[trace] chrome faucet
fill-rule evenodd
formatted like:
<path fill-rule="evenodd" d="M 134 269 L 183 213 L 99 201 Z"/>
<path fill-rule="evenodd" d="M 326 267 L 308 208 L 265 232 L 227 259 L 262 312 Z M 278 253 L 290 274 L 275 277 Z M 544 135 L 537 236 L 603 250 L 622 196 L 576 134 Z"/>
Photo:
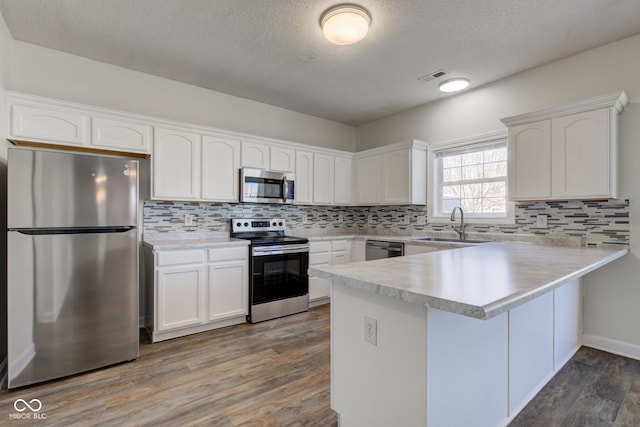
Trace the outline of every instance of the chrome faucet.
<path fill-rule="evenodd" d="M 457 233 L 458 233 L 460 241 L 461 240 L 465 240 L 466 235 L 465 231 L 464 214 L 463 210 L 461 206 L 457 206 L 453 208 L 450 219 L 452 222 L 456 220 L 456 210 L 460 210 L 460 224 L 459 228 L 452 226 Z"/>

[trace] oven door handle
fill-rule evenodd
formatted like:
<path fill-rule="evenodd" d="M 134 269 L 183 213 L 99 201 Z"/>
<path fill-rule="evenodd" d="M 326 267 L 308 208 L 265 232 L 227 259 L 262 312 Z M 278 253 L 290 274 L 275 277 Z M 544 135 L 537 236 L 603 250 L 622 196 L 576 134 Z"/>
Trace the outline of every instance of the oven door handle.
<path fill-rule="evenodd" d="M 308 244 L 297 244 L 295 245 L 289 245 L 267 246 L 252 247 L 252 256 L 264 256 L 284 254 L 301 253 L 309 252 L 309 248 Z"/>

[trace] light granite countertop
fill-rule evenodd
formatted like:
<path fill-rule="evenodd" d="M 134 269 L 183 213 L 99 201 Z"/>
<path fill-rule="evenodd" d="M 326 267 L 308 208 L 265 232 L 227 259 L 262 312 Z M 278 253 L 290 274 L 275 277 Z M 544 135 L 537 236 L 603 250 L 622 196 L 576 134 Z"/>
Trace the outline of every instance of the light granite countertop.
<path fill-rule="evenodd" d="M 629 249 L 572 247 L 516 242 L 493 242 L 469 247 L 372 261 L 309 268 L 310 275 L 334 281 L 338 285 L 343 285 L 395 299 L 480 319 L 488 319 L 507 311 L 554 289 L 568 280 L 580 277 L 627 254 Z"/>
<path fill-rule="evenodd" d="M 221 232 L 201 232 L 199 233 L 151 233 L 144 235 L 143 240 L 144 245 L 154 250 L 190 249 L 227 247 L 238 246 L 248 246 L 251 241 L 244 239 L 229 238 L 229 233 Z"/>

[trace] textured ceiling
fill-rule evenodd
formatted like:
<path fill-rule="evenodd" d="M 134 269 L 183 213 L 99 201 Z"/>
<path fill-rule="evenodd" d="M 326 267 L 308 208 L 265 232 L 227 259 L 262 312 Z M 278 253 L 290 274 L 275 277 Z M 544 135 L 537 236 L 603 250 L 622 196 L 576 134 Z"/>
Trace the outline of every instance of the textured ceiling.
<path fill-rule="evenodd" d="M 372 14 L 372 24 L 368 36 L 360 43 L 350 46 L 334 46 L 324 39 L 318 22 L 322 11 L 341 1 L 329 0 L 0 0 L 0 9 L 14 38 L 50 48 L 352 125 L 362 124 L 442 97 L 437 88 L 437 81 L 423 83 L 417 79 L 443 67 L 453 76 L 466 76 L 472 81 L 472 88 L 569 55 L 640 33 L 640 0 L 356 0 Z"/>

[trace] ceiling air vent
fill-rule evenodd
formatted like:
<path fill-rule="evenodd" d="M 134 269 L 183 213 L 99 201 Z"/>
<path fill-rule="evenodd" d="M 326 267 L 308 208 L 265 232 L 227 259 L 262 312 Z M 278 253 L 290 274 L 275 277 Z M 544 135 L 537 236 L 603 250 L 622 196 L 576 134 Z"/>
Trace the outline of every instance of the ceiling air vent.
<path fill-rule="evenodd" d="M 416 79 L 424 83 L 427 83 L 433 80 L 439 79 L 439 78 L 443 77 L 448 74 L 448 71 L 444 70 L 445 69 L 441 69 L 423 76 Z"/>

